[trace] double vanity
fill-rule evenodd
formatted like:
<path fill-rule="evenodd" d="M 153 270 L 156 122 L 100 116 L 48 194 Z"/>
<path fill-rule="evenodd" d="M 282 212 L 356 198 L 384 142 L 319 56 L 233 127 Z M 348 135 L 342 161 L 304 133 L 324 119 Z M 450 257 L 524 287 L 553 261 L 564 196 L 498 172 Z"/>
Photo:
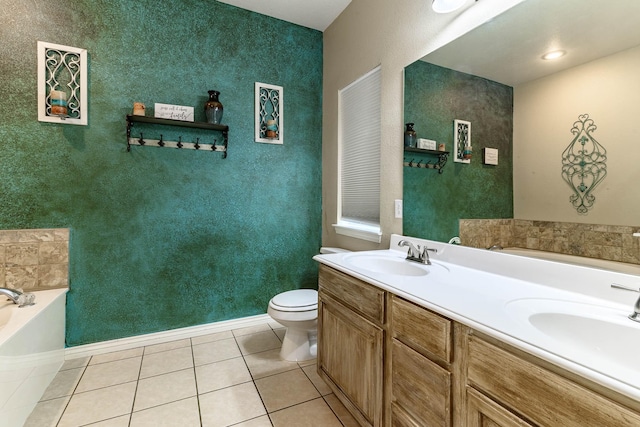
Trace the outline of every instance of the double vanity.
<path fill-rule="evenodd" d="M 638 294 L 613 288 L 613 284 L 640 289 L 640 267 L 628 266 L 624 273 L 392 235 L 390 249 L 315 256 L 320 263 L 318 321 L 318 373 L 362 426 L 640 426 L 640 370 L 637 363 L 640 352 L 640 324 L 629 319 Z M 401 239 L 436 250 L 429 253 L 431 266 L 405 260 L 407 250 L 398 246 Z"/>

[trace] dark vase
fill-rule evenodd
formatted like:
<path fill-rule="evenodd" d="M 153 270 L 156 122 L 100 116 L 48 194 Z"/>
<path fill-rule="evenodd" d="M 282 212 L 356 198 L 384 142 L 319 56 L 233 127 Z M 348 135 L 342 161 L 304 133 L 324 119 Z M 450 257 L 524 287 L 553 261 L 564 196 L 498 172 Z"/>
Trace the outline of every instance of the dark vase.
<path fill-rule="evenodd" d="M 404 147 L 408 147 L 415 148 L 417 144 L 417 139 L 415 130 L 413 129 L 414 123 L 406 123 L 406 129 L 404 133 Z"/>
<path fill-rule="evenodd" d="M 207 121 L 207 123 L 216 124 L 220 124 L 223 114 L 223 105 L 220 103 L 218 98 L 220 94 L 220 92 L 213 90 L 208 91 L 209 96 L 209 100 L 205 104 L 205 110 Z"/>

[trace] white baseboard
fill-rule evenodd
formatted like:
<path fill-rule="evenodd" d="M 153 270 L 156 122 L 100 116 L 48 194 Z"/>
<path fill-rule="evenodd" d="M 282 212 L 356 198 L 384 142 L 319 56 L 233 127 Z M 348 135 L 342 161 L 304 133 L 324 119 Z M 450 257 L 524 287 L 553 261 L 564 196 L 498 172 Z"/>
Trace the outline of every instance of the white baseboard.
<path fill-rule="evenodd" d="M 129 349 L 163 343 L 165 342 L 232 330 L 242 328 L 261 325 L 272 321 L 271 317 L 267 314 L 254 316 L 176 329 L 136 336 L 77 346 L 71 347 L 65 349 L 65 360 L 73 359 Z"/>

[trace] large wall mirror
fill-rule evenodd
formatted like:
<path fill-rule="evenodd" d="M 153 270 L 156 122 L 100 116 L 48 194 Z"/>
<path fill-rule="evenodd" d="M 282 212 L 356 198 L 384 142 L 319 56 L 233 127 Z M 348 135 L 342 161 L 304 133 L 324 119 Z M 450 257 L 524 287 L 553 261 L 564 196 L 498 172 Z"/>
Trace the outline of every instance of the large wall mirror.
<path fill-rule="evenodd" d="M 404 234 L 443 241 L 457 235 L 459 219 L 506 218 L 637 227 L 640 210 L 640 144 L 636 137 L 640 111 L 640 1 L 616 0 L 526 0 L 499 16 L 405 68 L 405 122 L 413 122 L 418 137 L 443 143 L 451 154 L 441 174 L 432 169 L 404 167 Z M 563 153 L 576 137 L 573 128 L 586 120 L 592 120 L 590 135 L 606 150 L 606 174 L 592 193 L 595 199 L 589 208 L 581 212 L 569 201 L 574 190 L 563 178 Z M 469 164 L 453 162 L 454 123 L 456 119 L 471 122 L 472 159 Z M 497 149 L 498 165 L 484 163 L 485 148 Z M 565 55 L 554 61 L 541 59 L 544 54 L 555 50 L 563 50 Z M 405 162 L 430 161 L 405 152 Z"/>

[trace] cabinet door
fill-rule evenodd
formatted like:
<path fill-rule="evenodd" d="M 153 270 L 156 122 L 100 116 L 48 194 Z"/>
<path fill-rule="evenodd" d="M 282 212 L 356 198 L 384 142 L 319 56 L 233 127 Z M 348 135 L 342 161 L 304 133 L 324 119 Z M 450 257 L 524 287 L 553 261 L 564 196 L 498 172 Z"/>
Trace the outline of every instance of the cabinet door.
<path fill-rule="evenodd" d="M 318 368 L 321 376 L 325 376 L 337 387 L 332 387 L 338 396 L 361 424 L 378 427 L 382 425 L 383 395 L 383 349 L 384 331 L 380 328 L 347 308 L 326 294 L 321 292 L 319 302 L 319 313 Z"/>
<path fill-rule="evenodd" d="M 394 339 L 392 345 L 392 403 L 400 407 L 409 414 L 415 420 L 417 425 L 449 427 L 451 423 L 451 374 L 447 371 L 412 349 Z"/>
<path fill-rule="evenodd" d="M 529 424 L 475 390 L 471 388 L 467 388 L 467 427 L 533 427 Z"/>

